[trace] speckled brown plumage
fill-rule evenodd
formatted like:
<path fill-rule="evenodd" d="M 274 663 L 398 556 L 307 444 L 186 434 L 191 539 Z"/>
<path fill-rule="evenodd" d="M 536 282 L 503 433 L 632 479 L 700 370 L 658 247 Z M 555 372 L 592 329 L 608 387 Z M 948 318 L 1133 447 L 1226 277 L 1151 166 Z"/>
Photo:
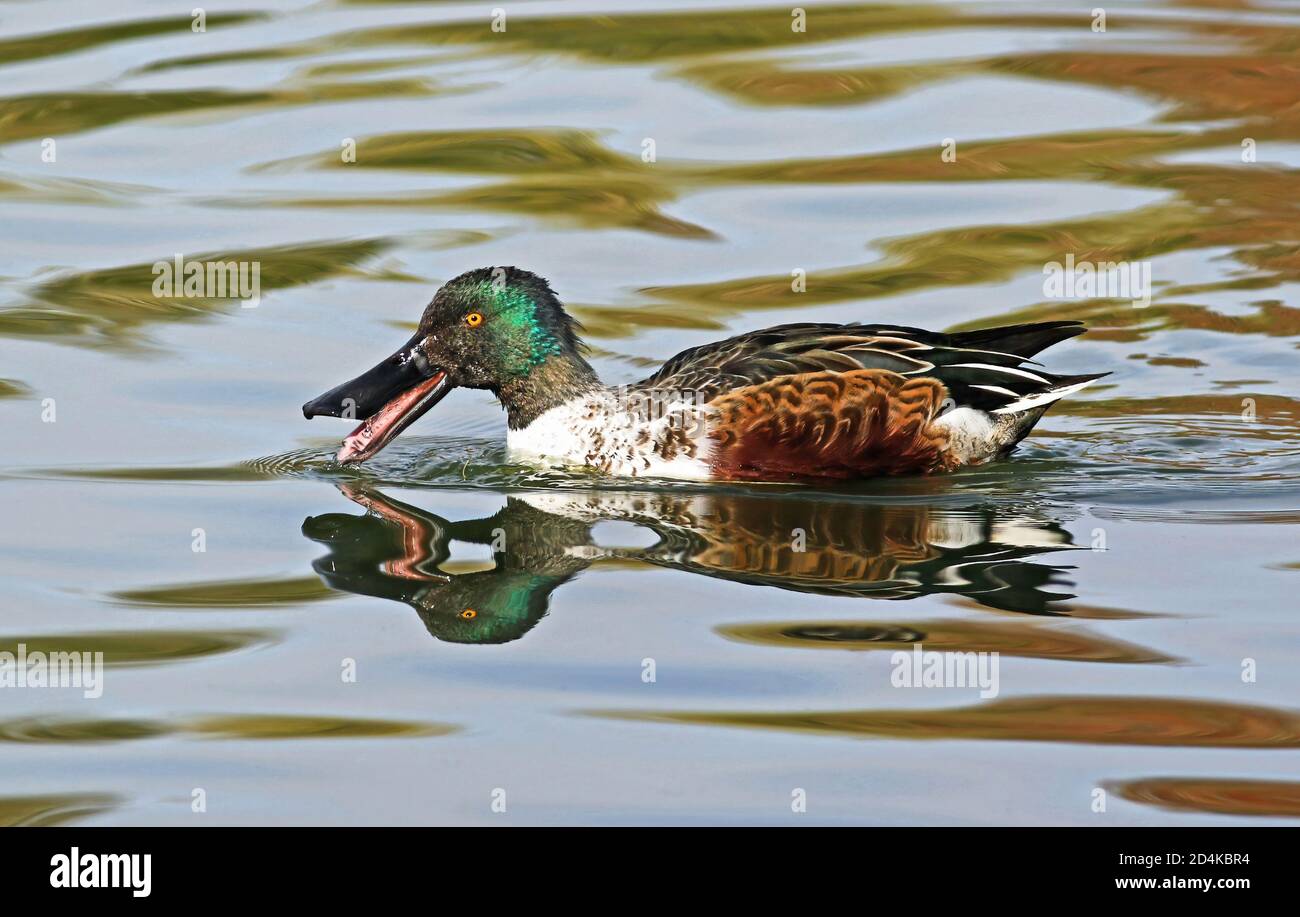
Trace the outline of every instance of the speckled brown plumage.
<path fill-rule="evenodd" d="M 814 477 L 849 478 L 949 470 L 955 464 L 946 453 L 947 437 L 930 423 L 941 410 L 948 389 L 932 378 L 907 379 L 896 373 L 880 370 L 856 370 L 845 372 L 819 372 L 788 375 L 729 391 L 709 403 L 716 412 L 708 433 L 715 444 L 712 461 L 717 478 L 762 480 Z"/>

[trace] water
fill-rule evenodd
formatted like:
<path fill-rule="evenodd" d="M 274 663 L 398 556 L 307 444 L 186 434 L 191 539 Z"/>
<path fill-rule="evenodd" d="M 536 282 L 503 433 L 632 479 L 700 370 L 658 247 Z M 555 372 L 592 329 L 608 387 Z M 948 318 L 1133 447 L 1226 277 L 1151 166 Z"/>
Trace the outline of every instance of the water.
<path fill-rule="evenodd" d="M 807 32 L 791 32 L 789 4 L 535 2 L 511 5 L 503 34 L 480 3 L 208 3 L 205 32 L 168 4 L 46 2 L 0 8 L 0 414 L 9 447 L 0 469 L 4 644 L 105 653 L 104 696 L 35 688 L 0 691 L 0 821 L 19 824 L 484 823 L 1258 824 L 1300 817 L 1296 588 L 1300 581 L 1300 401 L 1296 400 L 1300 264 L 1300 14 L 1293 5 L 1210 1 L 1108 6 L 1106 32 L 1092 31 L 1092 4 L 808 5 Z M 502 414 L 482 393 L 457 393 L 360 470 L 331 462 L 346 425 L 302 419 L 298 406 L 404 341 L 435 286 L 465 269 L 514 263 L 545 275 L 584 323 L 606 381 L 631 382 L 683 347 L 787 320 L 875 320 L 956 329 L 1035 319 L 1083 319 L 1091 333 L 1050 353 L 1053 372 L 1114 374 L 1053 410 L 1012 460 L 943 477 L 801 487 L 626 484 L 508 464 Z M 1070 253 L 1085 261 L 1149 261 L 1156 289 L 1147 309 L 1117 299 L 1047 300 L 1042 267 Z M 260 262 L 262 302 L 153 297 L 153 263 L 176 255 Z M 894 688 L 891 656 L 919 644 L 933 651 L 999 652 L 999 691 Z M 807 271 L 807 292 L 790 292 L 793 269 Z"/>

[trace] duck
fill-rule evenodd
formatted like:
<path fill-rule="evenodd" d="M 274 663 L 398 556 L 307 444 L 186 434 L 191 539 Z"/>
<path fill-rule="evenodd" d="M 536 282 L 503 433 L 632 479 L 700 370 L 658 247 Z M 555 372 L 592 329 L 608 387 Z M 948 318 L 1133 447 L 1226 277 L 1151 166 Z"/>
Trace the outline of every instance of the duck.
<path fill-rule="evenodd" d="M 1046 321 L 945 334 L 896 324 L 799 322 L 752 331 L 682 351 L 640 383 L 604 385 L 588 362 L 579 324 L 566 310 L 546 279 L 522 268 L 493 266 L 471 270 L 445 283 L 427 304 L 414 336 L 379 364 L 302 405 L 305 418 L 325 416 L 361 421 L 337 451 L 337 462 L 352 465 L 372 458 L 457 387 L 492 391 L 506 412 L 510 460 L 538 466 L 593 470 L 601 475 L 703 481 L 773 482 L 937 474 L 991 461 L 1012 452 L 1052 404 L 1108 374 L 1053 375 L 1033 359 L 1040 351 L 1086 331 L 1079 321 Z"/>

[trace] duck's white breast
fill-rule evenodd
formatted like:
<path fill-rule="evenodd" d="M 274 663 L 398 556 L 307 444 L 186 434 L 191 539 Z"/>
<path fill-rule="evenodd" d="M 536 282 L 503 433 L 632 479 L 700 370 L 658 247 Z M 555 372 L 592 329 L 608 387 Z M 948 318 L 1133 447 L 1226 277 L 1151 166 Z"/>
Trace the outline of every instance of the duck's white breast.
<path fill-rule="evenodd" d="M 658 400 L 648 403 L 619 390 L 604 390 L 577 397 L 544 413 L 525 428 L 508 432 L 507 445 L 510 456 L 535 464 L 591 467 L 612 475 L 704 480 L 712 476 L 708 460 L 712 444 L 707 435 L 707 408 L 686 401 Z"/>

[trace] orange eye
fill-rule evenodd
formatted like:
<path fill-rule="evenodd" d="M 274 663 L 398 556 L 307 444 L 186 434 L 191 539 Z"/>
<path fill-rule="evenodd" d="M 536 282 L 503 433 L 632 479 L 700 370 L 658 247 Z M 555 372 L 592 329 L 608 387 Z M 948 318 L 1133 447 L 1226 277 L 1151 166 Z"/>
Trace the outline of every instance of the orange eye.
<path fill-rule="evenodd" d="M 466 620 L 471 620 L 477 616 L 477 612 L 471 608 L 467 608 L 459 614 L 459 617 Z M 480 320 L 481 322 L 481 315 Z"/>
<path fill-rule="evenodd" d="M 478 312 L 473 312 L 465 315 L 465 322 L 471 327 L 476 327 L 482 324 L 484 319 L 482 314 Z"/>

